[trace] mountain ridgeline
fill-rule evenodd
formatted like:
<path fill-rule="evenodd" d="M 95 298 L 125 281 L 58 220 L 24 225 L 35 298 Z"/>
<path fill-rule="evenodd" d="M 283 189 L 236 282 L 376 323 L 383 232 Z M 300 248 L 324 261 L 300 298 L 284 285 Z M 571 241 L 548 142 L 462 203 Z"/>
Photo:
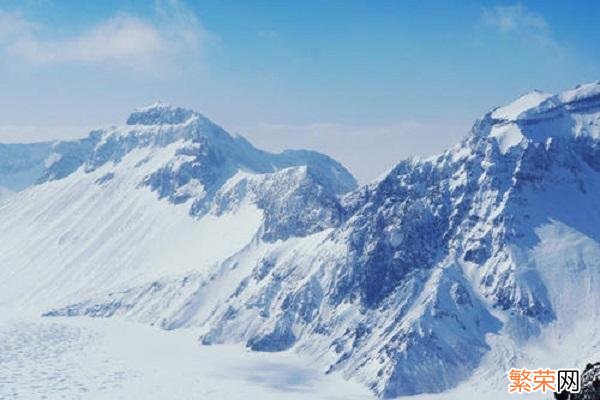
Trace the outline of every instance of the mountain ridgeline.
<path fill-rule="evenodd" d="M 549 330 L 567 338 L 577 325 L 595 335 L 598 323 L 600 268 L 600 83 L 592 83 L 555 95 L 533 92 L 484 115 L 461 142 L 438 156 L 402 161 L 382 178 L 360 188 L 345 168 L 327 156 L 303 150 L 273 154 L 258 150 L 242 137 L 235 137 L 196 112 L 159 103 L 132 113 L 125 126 L 96 131 L 78 141 L 0 148 L 11 163 L 0 163 L 0 185 L 19 191 L 0 204 L 0 304 L 30 309 L 48 316 L 120 317 L 171 329 L 202 327 L 201 344 L 242 343 L 254 351 L 296 351 L 313 358 L 323 371 L 361 381 L 382 398 L 446 391 L 469 379 L 493 353 L 504 360 L 518 360 L 519 355 L 508 350 L 544 337 Z"/>

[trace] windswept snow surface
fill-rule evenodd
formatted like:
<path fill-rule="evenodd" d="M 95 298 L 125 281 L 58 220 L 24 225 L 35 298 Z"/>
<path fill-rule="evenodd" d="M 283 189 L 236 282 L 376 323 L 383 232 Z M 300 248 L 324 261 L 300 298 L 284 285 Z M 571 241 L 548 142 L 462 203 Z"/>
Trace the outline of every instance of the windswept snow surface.
<path fill-rule="evenodd" d="M 0 242 L 0 263 L 3 267 L 0 283 L 4 289 L 0 295 L 0 303 L 16 302 L 22 305 L 62 303 L 85 297 L 94 292 L 103 292 L 131 287 L 166 276 L 175 276 L 192 271 L 201 273 L 243 248 L 251 241 L 261 225 L 262 214 L 254 205 L 244 204 L 235 212 L 219 216 L 206 215 L 197 220 L 189 216 L 189 207 L 174 205 L 166 201 L 158 201 L 155 194 L 138 186 L 145 176 L 171 158 L 178 146 L 174 144 L 154 151 L 152 158 L 137 167 L 134 166 L 149 155 L 144 151 L 133 151 L 122 160 L 117 172 L 110 164 L 87 174 L 80 170 L 62 179 L 35 186 L 14 196 L 0 208 L 0 230 L 11 233 Z"/>
<path fill-rule="evenodd" d="M 0 398 L 36 400 L 47 399 L 90 399 L 115 400 L 119 399 L 178 400 L 194 399 L 213 400 L 283 399 L 296 400 L 345 400 L 373 398 L 366 388 L 356 383 L 348 383 L 338 376 L 326 375 L 312 366 L 308 360 L 289 353 L 263 353 L 249 352 L 241 346 L 198 346 L 196 340 L 198 332 L 193 330 L 166 331 L 144 325 L 119 321 L 104 321 L 89 319 L 57 319 L 25 318 L 21 315 L 17 318 L 3 316 L 0 321 Z"/>

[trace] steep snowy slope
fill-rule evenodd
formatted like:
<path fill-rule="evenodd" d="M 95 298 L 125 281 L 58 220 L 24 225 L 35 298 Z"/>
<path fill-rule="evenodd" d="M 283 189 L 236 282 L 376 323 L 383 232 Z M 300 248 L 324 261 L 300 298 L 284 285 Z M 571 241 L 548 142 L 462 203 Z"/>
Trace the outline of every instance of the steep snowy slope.
<path fill-rule="evenodd" d="M 187 136 L 187 126 L 211 124 L 193 112 L 158 105 L 131 115 L 129 127 L 92 135 L 47 170 L 44 183 L 19 194 L 0 208 L 0 232 L 19 227 L 0 241 L 0 285 L 6 302 L 28 297 L 30 306 L 49 315 L 118 316 L 171 329 L 194 326 L 203 329 L 202 344 L 243 343 L 255 351 L 293 350 L 313 358 L 323 371 L 358 380 L 382 397 L 442 392 L 480 378 L 505 394 L 504 374 L 509 367 L 552 367 L 544 350 L 557 351 L 561 344 L 598 337 L 600 264 L 600 82 L 555 95 L 533 92 L 482 117 L 462 143 L 431 159 L 403 161 L 380 180 L 339 197 L 352 186 L 352 179 L 333 161 L 307 152 L 269 156 L 215 128 L 203 136 Z M 592 346 L 560 359 L 575 367 L 598 352 Z"/>
<path fill-rule="evenodd" d="M 178 276 L 187 271 L 203 273 L 249 244 L 256 237 L 285 237 L 291 234 L 305 235 L 334 223 L 339 211 L 337 195 L 355 187 L 354 179 L 341 165 L 327 157 L 313 152 L 292 151 L 279 154 L 270 154 L 256 149 L 242 138 L 232 136 L 196 112 L 160 104 L 132 113 L 126 126 L 92 132 L 87 138 L 77 141 L 56 143 L 52 147 L 56 156 L 39 175 L 39 184 L 20 192 L 0 206 L 0 230 L 4 235 L 0 244 L 1 285 L 0 304 L 41 305 L 60 304 L 118 288 L 126 288 L 167 276 Z M 231 186 L 243 175 L 244 181 L 253 182 L 253 176 L 268 176 L 274 191 L 273 196 L 289 197 L 288 206 L 308 196 L 308 201 L 329 201 L 316 214 L 298 213 L 285 215 L 268 200 L 260 201 L 261 187 L 247 188 L 258 193 L 255 201 L 241 199 L 234 209 L 207 214 L 208 207 L 219 189 Z"/>

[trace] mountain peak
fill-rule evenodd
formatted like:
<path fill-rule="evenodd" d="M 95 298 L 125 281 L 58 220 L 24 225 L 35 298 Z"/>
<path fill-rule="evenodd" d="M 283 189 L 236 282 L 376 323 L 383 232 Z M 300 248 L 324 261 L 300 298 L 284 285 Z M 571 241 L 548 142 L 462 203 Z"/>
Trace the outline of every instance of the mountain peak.
<path fill-rule="evenodd" d="M 173 106 L 167 103 L 160 101 L 158 101 L 148 106 L 136 109 L 129 117 L 126 121 L 127 125 L 146 125 L 181 124 L 186 122 L 193 117 L 201 115 L 192 110 Z"/>
<path fill-rule="evenodd" d="M 562 93 L 558 96 L 563 103 L 572 103 L 586 100 L 596 98 L 600 96 L 600 81 L 596 81 L 587 84 L 583 84 L 577 85 L 574 89 L 568 90 Z"/>
<path fill-rule="evenodd" d="M 491 113 L 491 118 L 497 121 L 509 121 L 541 119 L 566 112 L 573 112 L 577 113 L 583 110 L 587 110 L 591 107 L 598 107 L 600 96 L 600 80 L 592 83 L 577 85 L 576 87 L 557 94 L 551 94 L 536 90 L 526 93 L 510 104 L 494 109 Z"/>
<path fill-rule="evenodd" d="M 550 138 L 600 138 L 600 80 L 587 84 L 579 85 L 572 89 L 556 94 L 549 94 L 537 90 L 527 93 L 508 105 L 496 108 L 484 116 L 483 120 L 476 124 L 475 131 L 478 136 L 495 138 L 498 142 L 501 152 L 505 153 L 515 146 L 529 142 L 545 142 Z"/>
<path fill-rule="evenodd" d="M 538 90 L 534 90 L 523 95 L 508 105 L 496 108 L 492 113 L 492 118 L 500 120 L 514 120 L 527 111 L 535 108 L 552 96 L 551 94 L 545 93 Z"/>

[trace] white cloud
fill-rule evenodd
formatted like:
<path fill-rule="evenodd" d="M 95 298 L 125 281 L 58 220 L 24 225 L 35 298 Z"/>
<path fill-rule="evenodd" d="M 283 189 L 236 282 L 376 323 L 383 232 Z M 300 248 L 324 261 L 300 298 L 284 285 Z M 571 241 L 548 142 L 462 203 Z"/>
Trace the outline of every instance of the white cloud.
<path fill-rule="evenodd" d="M 126 14 L 119 14 L 105 20 L 100 21 L 93 27 L 70 37 L 52 38 L 46 37 L 42 32 L 48 32 L 44 27 L 27 20 L 22 14 L 0 11 L 0 47 L 7 52 L 35 64 L 44 64 L 62 62 L 81 62 L 85 63 L 116 62 L 139 68 L 151 61 L 163 61 L 174 58 L 181 54 L 195 54 L 200 52 L 204 31 L 196 17 L 174 1 L 164 1 L 157 6 L 157 17 L 155 21 L 146 20 Z"/>
<path fill-rule="evenodd" d="M 14 12 L 7 12 L 0 10 L 0 43 L 5 43 L 17 39 L 26 33 L 34 29 L 34 25 L 28 21 L 19 14 Z"/>
<path fill-rule="evenodd" d="M 9 45 L 8 50 L 13 53 L 22 56 L 28 60 L 37 63 L 45 63 L 59 61 L 76 61 L 89 62 L 119 60 L 128 60 L 132 58 L 153 56 L 165 50 L 167 43 L 155 27 L 134 17 L 124 16 L 117 16 L 101 23 L 78 36 L 59 40 L 45 40 L 39 37 L 33 32 L 28 32 Z"/>
<path fill-rule="evenodd" d="M 258 36 L 265 39 L 275 39 L 279 38 L 279 35 L 277 31 L 273 30 L 262 30 L 258 32 Z"/>
<path fill-rule="evenodd" d="M 503 34 L 507 34 L 515 35 L 519 40 L 524 39 L 535 46 L 551 53 L 553 57 L 561 59 L 565 56 L 566 49 L 552 36 L 551 30 L 549 24 L 543 16 L 530 10 L 526 7 L 520 4 L 506 6 L 497 6 L 488 9 L 484 9 L 481 16 L 483 23 L 496 29 Z"/>
<path fill-rule="evenodd" d="M 497 6 L 483 11 L 482 18 L 485 23 L 495 27 L 504 32 L 525 32 L 529 31 L 540 32 L 546 32 L 548 29 L 548 25 L 544 17 L 529 10 L 521 4 L 507 6 Z"/>

